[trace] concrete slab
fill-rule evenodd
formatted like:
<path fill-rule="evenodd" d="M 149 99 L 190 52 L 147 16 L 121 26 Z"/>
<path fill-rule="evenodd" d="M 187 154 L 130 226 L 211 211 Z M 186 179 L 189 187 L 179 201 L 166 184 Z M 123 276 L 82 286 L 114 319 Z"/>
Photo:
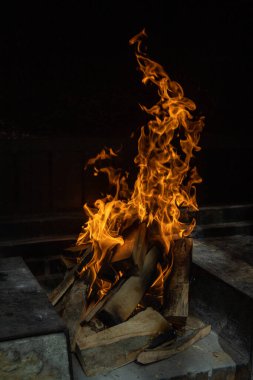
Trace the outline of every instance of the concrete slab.
<path fill-rule="evenodd" d="M 71 366 L 69 352 L 69 342 L 67 329 L 53 307 L 49 302 L 46 294 L 20 257 L 14 257 L 0 260 L 0 303 L 1 307 L 0 318 L 0 380 L 21 380 L 19 379 L 31 380 L 35 379 L 42 380 L 71 380 Z"/>
<path fill-rule="evenodd" d="M 5 342 L 0 342 L 0 380 L 35 380 L 70 380 L 68 350 L 65 333 L 58 333 L 56 334 L 52 334 L 26 338 L 12 340 Z"/>
<path fill-rule="evenodd" d="M 195 239 L 193 249 L 193 262 L 210 273 L 218 277 L 223 281 L 252 299 L 253 301 L 253 236 L 249 235 L 235 235 L 235 236 Z"/>
<path fill-rule="evenodd" d="M 238 368 L 241 367 L 242 371 L 246 373 L 248 371 L 253 377 L 253 350 L 252 352 L 253 343 L 253 235 L 235 235 L 230 236 L 203 238 L 194 240 L 193 254 L 192 277 L 190 292 L 190 310 L 206 323 L 210 323 L 214 329 L 235 352 L 239 353 L 239 361 Z M 238 355 L 231 354 L 235 361 L 238 362 Z"/>
<path fill-rule="evenodd" d="M 83 372 L 76 358 L 73 356 L 73 362 L 74 380 L 131 380 L 169 380 L 194 379 L 203 380 L 209 379 L 230 380 L 234 379 L 236 367 L 235 363 L 232 359 L 222 348 L 219 343 L 219 339 L 216 333 L 212 331 L 209 336 L 201 340 L 185 351 L 165 360 L 148 365 L 142 366 L 136 363 L 132 363 L 111 372 L 107 374 L 94 377 L 87 377 Z"/>

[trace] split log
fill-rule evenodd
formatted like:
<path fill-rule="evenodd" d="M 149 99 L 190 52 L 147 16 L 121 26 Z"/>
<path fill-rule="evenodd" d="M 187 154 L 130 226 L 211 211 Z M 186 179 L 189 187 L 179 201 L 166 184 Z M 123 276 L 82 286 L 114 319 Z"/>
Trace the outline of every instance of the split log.
<path fill-rule="evenodd" d="M 186 329 L 185 334 L 174 342 L 169 342 L 168 347 L 159 347 L 155 349 L 151 349 L 145 350 L 139 354 L 137 358 L 137 362 L 141 364 L 147 364 L 155 362 L 169 358 L 172 356 L 184 351 L 190 347 L 199 340 L 203 338 L 209 334 L 211 330 L 211 325 L 202 325 L 202 327 L 191 329 Z"/>
<path fill-rule="evenodd" d="M 188 315 L 189 287 L 189 279 L 191 259 L 192 247 L 193 243 L 191 238 L 184 238 L 174 241 L 174 242 L 171 248 L 171 253 L 173 256 L 173 265 L 172 272 L 169 279 L 169 284 L 167 287 L 167 295 L 165 303 L 167 305 L 163 313 L 164 316 L 172 323 L 178 327 L 185 324 Z"/>
<path fill-rule="evenodd" d="M 177 336 L 176 330 L 172 327 L 167 331 L 154 338 L 148 348 L 149 349 L 154 349 L 158 348 L 159 349 L 164 346 L 166 346 L 169 344 L 170 344 L 176 340 Z"/>
<path fill-rule="evenodd" d="M 71 350 L 74 351 L 75 347 L 76 331 L 79 326 L 80 316 L 84 306 L 86 300 L 86 296 L 87 286 L 83 281 L 76 280 L 71 289 L 69 293 L 66 301 L 64 306 L 64 310 L 62 314 L 62 318 L 65 322 L 69 330 L 70 342 L 71 346 Z"/>
<path fill-rule="evenodd" d="M 170 324 L 157 312 L 148 307 L 145 311 L 139 313 L 128 321 L 118 325 L 88 336 L 83 336 L 81 330 L 79 330 L 79 335 L 77 339 L 77 354 L 81 364 L 87 376 L 92 376 L 100 374 L 104 374 L 114 369 L 122 366 L 135 360 L 138 355 L 143 349 L 148 346 L 151 340 L 156 336 L 166 331 L 170 328 Z"/>
<path fill-rule="evenodd" d="M 101 300 L 96 303 L 95 302 L 90 304 L 87 308 L 84 308 L 81 315 L 80 324 L 83 325 L 84 325 L 85 322 L 89 322 L 102 308 L 105 304 L 118 290 L 121 287 L 122 283 L 120 280 L 119 284 L 118 284 L 107 293 Z"/>
<path fill-rule="evenodd" d="M 73 284 L 78 274 L 81 270 L 83 265 L 86 260 L 88 255 L 91 254 L 92 249 L 90 244 L 82 256 L 81 261 L 80 263 L 75 265 L 72 269 L 67 272 L 66 273 L 64 280 L 51 292 L 48 297 L 53 306 L 55 306 L 68 290 Z"/>
<path fill-rule="evenodd" d="M 77 263 L 77 259 L 74 257 L 68 257 L 64 255 L 65 256 L 61 256 L 61 260 L 64 265 L 65 266 L 67 270 L 71 270 Z"/>
<path fill-rule="evenodd" d="M 148 248 L 147 229 L 146 223 L 144 222 L 138 226 L 138 236 L 135 242 L 135 244 L 133 248 L 133 252 L 132 257 L 135 264 L 139 269 L 140 270 L 142 270 L 144 264 L 145 258 Z"/>
<path fill-rule="evenodd" d="M 120 246 L 120 245 L 117 246 L 114 254 L 111 261 L 112 263 L 130 258 L 132 256 L 135 264 L 140 268 L 143 264 L 145 255 L 147 251 L 146 224 L 141 222 L 135 229 L 131 231 L 125 239 L 124 244 Z"/>
<path fill-rule="evenodd" d="M 143 297 L 146 291 L 151 284 L 153 279 L 153 276 L 156 271 L 156 266 L 159 254 L 158 248 L 154 247 L 147 253 L 145 258 L 142 270 L 140 274 L 135 276 L 131 276 L 120 288 L 108 301 L 105 305 L 102 310 L 99 314 L 99 318 L 105 323 L 109 325 L 113 325 L 127 320 Z"/>
<path fill-rule="evenodd" d="M 76 267 L 75 267 L 69 271 L 62 282 L 50 293 L 48 297 L 53 306 L 55 306 L 58 302 L 64 295 L 67 291 L 73 284 L 75 280 L 75 271 Z"/>

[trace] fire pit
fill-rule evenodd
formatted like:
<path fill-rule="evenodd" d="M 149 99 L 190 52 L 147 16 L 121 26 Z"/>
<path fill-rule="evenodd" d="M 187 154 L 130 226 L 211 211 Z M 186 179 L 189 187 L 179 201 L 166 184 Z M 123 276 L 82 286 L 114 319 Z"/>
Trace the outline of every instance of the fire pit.
<path fill-rule="evenodd" d="M 128 174 L 116 168 L 110 163 L 118 154 L 111 149 L 104 149 L 94 158 L 88 160 L 86 167 L 93 166 L 95 175 L 105 173 L 113 190 L 109 195 L 97 200 L 92 206 L 85 204 L 84 208 L 88 220 L 79 236 L 76 244 L 64 259 L 69 270 L 64 280 L 50 295 L 50 299 L 69 327 L 72 351 L 76 351 L 86 373 L 92 375 L 112 369 L 137 359 L 140 363 L 145 364 L 166 358 L 185 349 L 210 332 L 210 326 L 201 324 L 196 328 L 190 328 L 183 334 L 188 313 L 189 271 L 191 259 L 192 241 L 189 237 L 195 226 L 194 212 L 198 210 L 196 199 L 195 184 L 202 182 L 194 164 L 194 152 L 200 150 L 198 143 L 204 123 L 203 118 L 193 117 L 191 113 L 196 108 L 194 102 L 184 96 L 183 88 L 176 82 L 171 80 L 161 65 L 152 60 L 143 52 L 142 45 L 146 34 L 144 30 L 130 40 L 130 44 L 135 44 L 137 61 L 143 76 L 142 82 L 153 86 L 158 90 L 159 100 L 151 108 L 141 107 L 152 119 L 142 128 L 138 143 L 138 153 L 134 161 L 139 171 L 132 190 L 127 182 Z M 183 337 L 170 346 L 180 332 Z M 107 356 L 101 354 L 106 344 Z M 95 366 L 93 358 L 95 353 L 98 360 Z M 165 346 L 167 349 L 151 351 Z M 113 351 L 118 353 L 116 360 Z"/>

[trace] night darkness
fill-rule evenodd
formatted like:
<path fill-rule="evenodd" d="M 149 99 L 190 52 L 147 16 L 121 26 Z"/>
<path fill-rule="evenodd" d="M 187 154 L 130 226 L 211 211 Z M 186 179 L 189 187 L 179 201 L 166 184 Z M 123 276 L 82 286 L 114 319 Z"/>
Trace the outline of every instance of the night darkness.
<path fill-rule="evenodd" d="M 152 102 L 152 92 L 141 84 L 133 49 L 128 43 L 129 39 L 145 27 L 148 35 L 147 48 L 149 56 L 163 65 L 172 79 L 178 81 L 185 90 L 185 95 L 197 103 L 197 114 L 206 116 L 206 125 L 201 142 L 203 149 L 198 156 L 198 164 L 204 182 L 200 190 L 200 204 L 251 202 L 252 158 L 252 142 L 249 138 L 253 122 L 252 93 L 251 29 L 253 10 L 252 1 L 247 0 L 218 2 L 182 1 L 90 1 L 75 2 L 33 2 L 32 6 L 20 2 L 0 12 L 2 17 L 0 75 L 0 137 L 3 147 L 7 140 L 10 147 L 13 140 L 32 141 L 39 139 L 77 138 L 98 137 L 98 148 L 105 138 L 119 139 L 128 144 L 128 136 L 145 122 L 145 117 L 138 104 Z M 0 153 L 7 155 L 6 150 Z"/>

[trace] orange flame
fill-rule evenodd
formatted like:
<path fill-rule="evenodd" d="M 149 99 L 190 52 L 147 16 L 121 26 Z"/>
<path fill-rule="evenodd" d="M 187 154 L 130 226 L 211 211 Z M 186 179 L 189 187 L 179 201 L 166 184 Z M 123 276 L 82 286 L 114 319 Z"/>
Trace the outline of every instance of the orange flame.
<path fill-rule="evenodd" d="M 195 218 L 189 223 L 185 223 L 181 220 L 182 209 L 197 210 L 196 193 L 195 184 L 200 183 L 201 179 L 191 161 L 194 151 L 200 151 L 198 144 L 201 131 L 204 125 L 204 118 L 194 119 L 191 113 L 196 108 L 193 101 L 185 97 L 182 87 L 176 82 L 171 80 L 162 66 L 149 58 L 141 49 L 143 40 L 146 35 L 144 30 L 130 40 L 130 44 L 137 44 L 136 55 L 138 64 L 143 76 L 142 82 L 146 84 L 151 83 L 158 89 L 159 101 L 151 109 L 141 105 L 141 108 L 152 117 L 146 126 L 142 127 L 138 143 L 138 154 L 134 161 L 139 170 L 132 193 L 129 189 L 127 182 L 127 174 L 109 167 L 95 169 L 97 174 L 102 171 L 107 174 L 110 184 L 115 187 L 115 194 L 96 201 L 93 209 L 85 203 L 84 208 L 88 220 L 77 240 L 77 245 L 93 244 L 93 257 L 83 270 L 89 270 L 91 279 L 90 290 L 96 280 L 97 285 L 100 281 L 98 274 L 104 262 L 110 262 L 113 249 L 117 244 L 124 245 L 123 232 L 136 221 L 146 222 L 151 234 L 158 236 L 166 252 L 169 252 L 171 240 L 190 235 L 195 225 Z M 88 161 L 87 165 L 94 165 L 97 161 L 111 158 L 116 155 L 112 150 L 103 150 L 99 155 Z M 167 276 L 171 269 L 168 264 L 166 270 L 160 270 L 159 276 L 154 285 L 162 283 L 161 276 Z M 107 290 L 113 285 L 101 284 Z"/>

